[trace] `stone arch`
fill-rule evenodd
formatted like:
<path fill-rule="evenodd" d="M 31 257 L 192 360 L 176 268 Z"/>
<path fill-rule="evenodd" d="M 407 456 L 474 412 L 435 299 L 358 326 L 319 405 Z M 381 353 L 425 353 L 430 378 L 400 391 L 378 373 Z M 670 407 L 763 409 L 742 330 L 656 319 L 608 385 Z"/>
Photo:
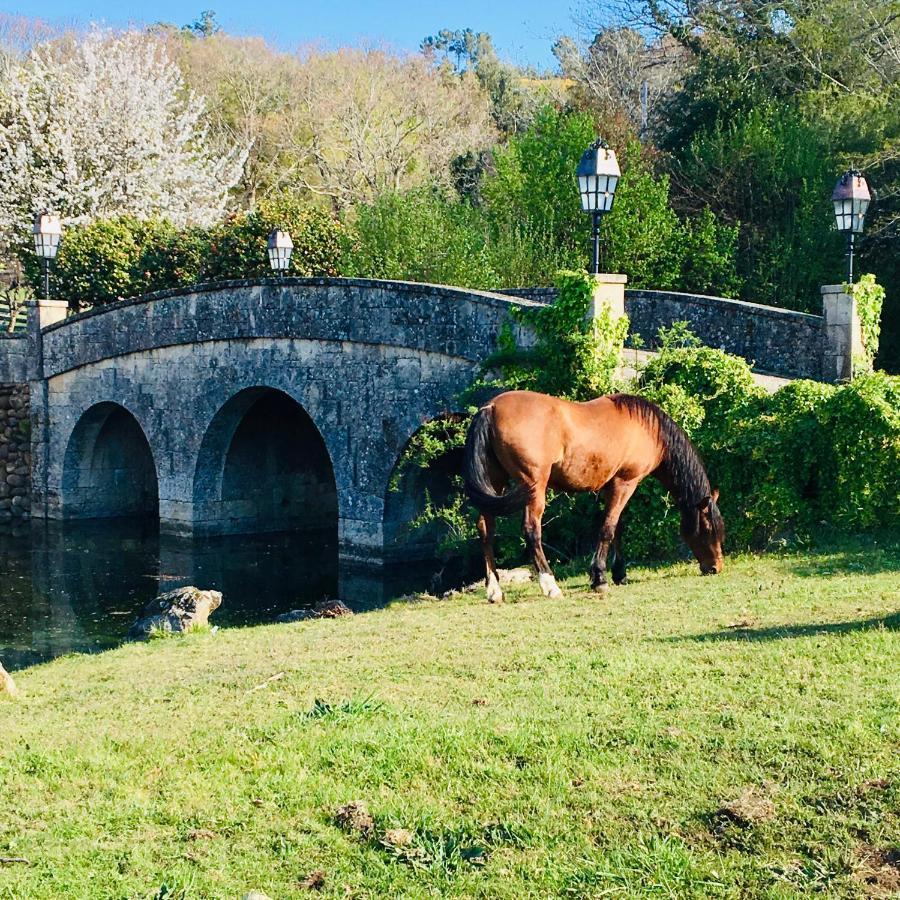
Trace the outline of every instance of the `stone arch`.
<path fill-rule="evenodd" d="M 460 473 L 463 449 L 459 448 L 443 455 L 424 468 L 414 465 L 404 465 L 404 457 L 412 442 L 425 425 L 423 424 L 408 438 L 393 467 L 385 493 L 383 523 L 384 554 L 386 563 L 418 561 L 425 562 L 436 558 L 439 539 L 438 530 L 427 527 L 416 532 L 410 532 L 409 524 L 425 510 L 428 499 L 440 504 L 448 498 L 453 489 L 453 478 Z M 448 413 L 433 418 L 429 422 L 458 421 L 462 414 Z"/>
<path fill-rule="evenodd" d="M 64 455 L 61 490 L 62 514 L 64 518 L 102 518 L 148 516 L 157 517 L 159 512 L 159 496 L 157 470 L 150 444 L 139 422 L 127 408 L 115 402 L 102 402 L 88 408 L 79 419 L 69 438 Z"/>
<path fill-rule="evenodd" d="M 336 539 L 338 518 L 338 497 L 331 456 L 319 430 L 302 405 L 288 394 L 278 389 L 258 386 L 242 390 L 228 400 L 214 415 L 203 437 L 195 468 L 193 488 L 193 525 L 195 530 L 208 533 L 230 534 L 297 531 L 320 532 Z"/>

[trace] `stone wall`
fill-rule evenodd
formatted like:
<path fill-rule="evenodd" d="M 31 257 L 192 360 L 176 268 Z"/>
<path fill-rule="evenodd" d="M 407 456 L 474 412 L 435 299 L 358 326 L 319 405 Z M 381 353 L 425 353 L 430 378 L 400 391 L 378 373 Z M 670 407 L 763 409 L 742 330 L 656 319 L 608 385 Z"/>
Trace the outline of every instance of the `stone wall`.
<path fill-rule="evenodd" d="M 630 318 L 630 332 L 640 334 L 647 346 L 653 348 L 660 327 L 669 327 L 676 321 L 686 321 L 702 343 L 745 358 L 756 371 L 785 377 L 818 379 L 822 377 L 823 317 L 734 300 L 669 292 L 632 290 L 626 292 L 626 312 Z"/>
<path fill-rule="evenodd" d="M 28 381 L 29 365 L 29 343 L 26 335 L 22 334 L 11 335 L 5 332 L 0 332 L 0 384 L 7 384 L 24 383 Z"/>
<path fill-rule="evenodd" d="M 0 524 L 15 519 L 29 518 L 30 506 L 30 469 L 31 465 L 29 411 L 29 387 L 23 384 L 0 384 Z"/>
<path fill-rule="evenodd" d="M 646 347 L 653 349 L 660 327 L 669 327 L 677 321 L 686 321 L 702 343 L 745 358 L 755 371 L 790 378 L 823 379 L 824 319 L 819 316 L 718 297 L 648 290 L 625 290 L 625 310 L 630 320 L 630 333 L 640 335 Z M 523 288 L 506 290 L 501 293 L 540 303 L 552 303 L 557 293 L 556 288 Z"/>

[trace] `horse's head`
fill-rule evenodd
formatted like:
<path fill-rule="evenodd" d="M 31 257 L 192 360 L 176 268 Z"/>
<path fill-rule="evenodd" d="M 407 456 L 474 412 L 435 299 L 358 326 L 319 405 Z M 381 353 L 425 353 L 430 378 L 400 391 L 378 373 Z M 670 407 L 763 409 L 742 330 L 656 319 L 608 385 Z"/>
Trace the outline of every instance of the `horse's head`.
<path fill-rule="evenodd" d="M 724 522 L 717 505 L 719 493 L 716 488 L 711 495 L 705 497 L 694 507 L 682 511 L 682 535 L 699 563 L 702 575 L 719 574 L 723 568 Z"/>

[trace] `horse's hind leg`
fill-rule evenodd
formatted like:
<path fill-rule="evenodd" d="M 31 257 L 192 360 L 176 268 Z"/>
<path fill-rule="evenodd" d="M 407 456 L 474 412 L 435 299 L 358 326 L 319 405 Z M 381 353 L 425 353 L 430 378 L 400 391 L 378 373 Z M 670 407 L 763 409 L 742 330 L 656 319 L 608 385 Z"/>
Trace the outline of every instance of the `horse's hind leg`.
<path fill-rule="evenodd" d="M 500 603 L 503 599 L 503 595 L 499 580 L 494 553 L 493 543 L 496 529 L 496 521 L 495 516 L 483 513 L 479 517 L 477 526 L 481 541 L 485 564 L 487 600 L 492 603 Z"/>
<path fill-rule="evenodd" d="M 622 546 L 622 520 L 621 516 L 616 527 L 612 548 L 611 570 L 614 584 L 619 585 L 627 583 L 627 575 L 626 564 Z"/>
<path fill-rule="evenodd" d="M 626 481 L 615 478 L 603 489 L 607 499 L 605 512 L 597 547 L 590 571 L 592 589 L 597 592 L 605 592 L 609 586 L 606 578 L 607 558 L 610 547 L 616 536 L 622 511 L 636 488 L 639 481 Z M 618 581 L 614 572 L 614 579 Z"/>
<path fill-rule="evenodd" d="M 530 501 L 526 507 L 524 519 L 524 534 L 527 545 L 538 573 L 539 584 L 544 595 L 553 598 L 561 597 L 562 593 L 556 581 L 545 555 L 542 545 L 542 517 L 545 506 L 545 497 L 542 491 Z"/>

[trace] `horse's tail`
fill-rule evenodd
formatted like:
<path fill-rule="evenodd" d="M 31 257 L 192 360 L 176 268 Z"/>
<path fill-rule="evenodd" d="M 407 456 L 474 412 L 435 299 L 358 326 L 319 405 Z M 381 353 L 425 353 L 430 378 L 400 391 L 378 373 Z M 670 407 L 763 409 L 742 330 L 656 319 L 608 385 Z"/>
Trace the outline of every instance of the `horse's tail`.
<path fill-rule="evenodd" d="M 491 443 L 493 428 L 493 408 L 489 405 L 481 408 L 475 415 L 469 427 L 466 438 L 463 467 L 464 482 L 467 495 L 480 512 L 495 515 L 509 514 L 523 508 L 527 501 L 527 492 L 519 485 L 501 495 L 496 491 L 489 477 L 488 463 L 493 454 Z"/>

